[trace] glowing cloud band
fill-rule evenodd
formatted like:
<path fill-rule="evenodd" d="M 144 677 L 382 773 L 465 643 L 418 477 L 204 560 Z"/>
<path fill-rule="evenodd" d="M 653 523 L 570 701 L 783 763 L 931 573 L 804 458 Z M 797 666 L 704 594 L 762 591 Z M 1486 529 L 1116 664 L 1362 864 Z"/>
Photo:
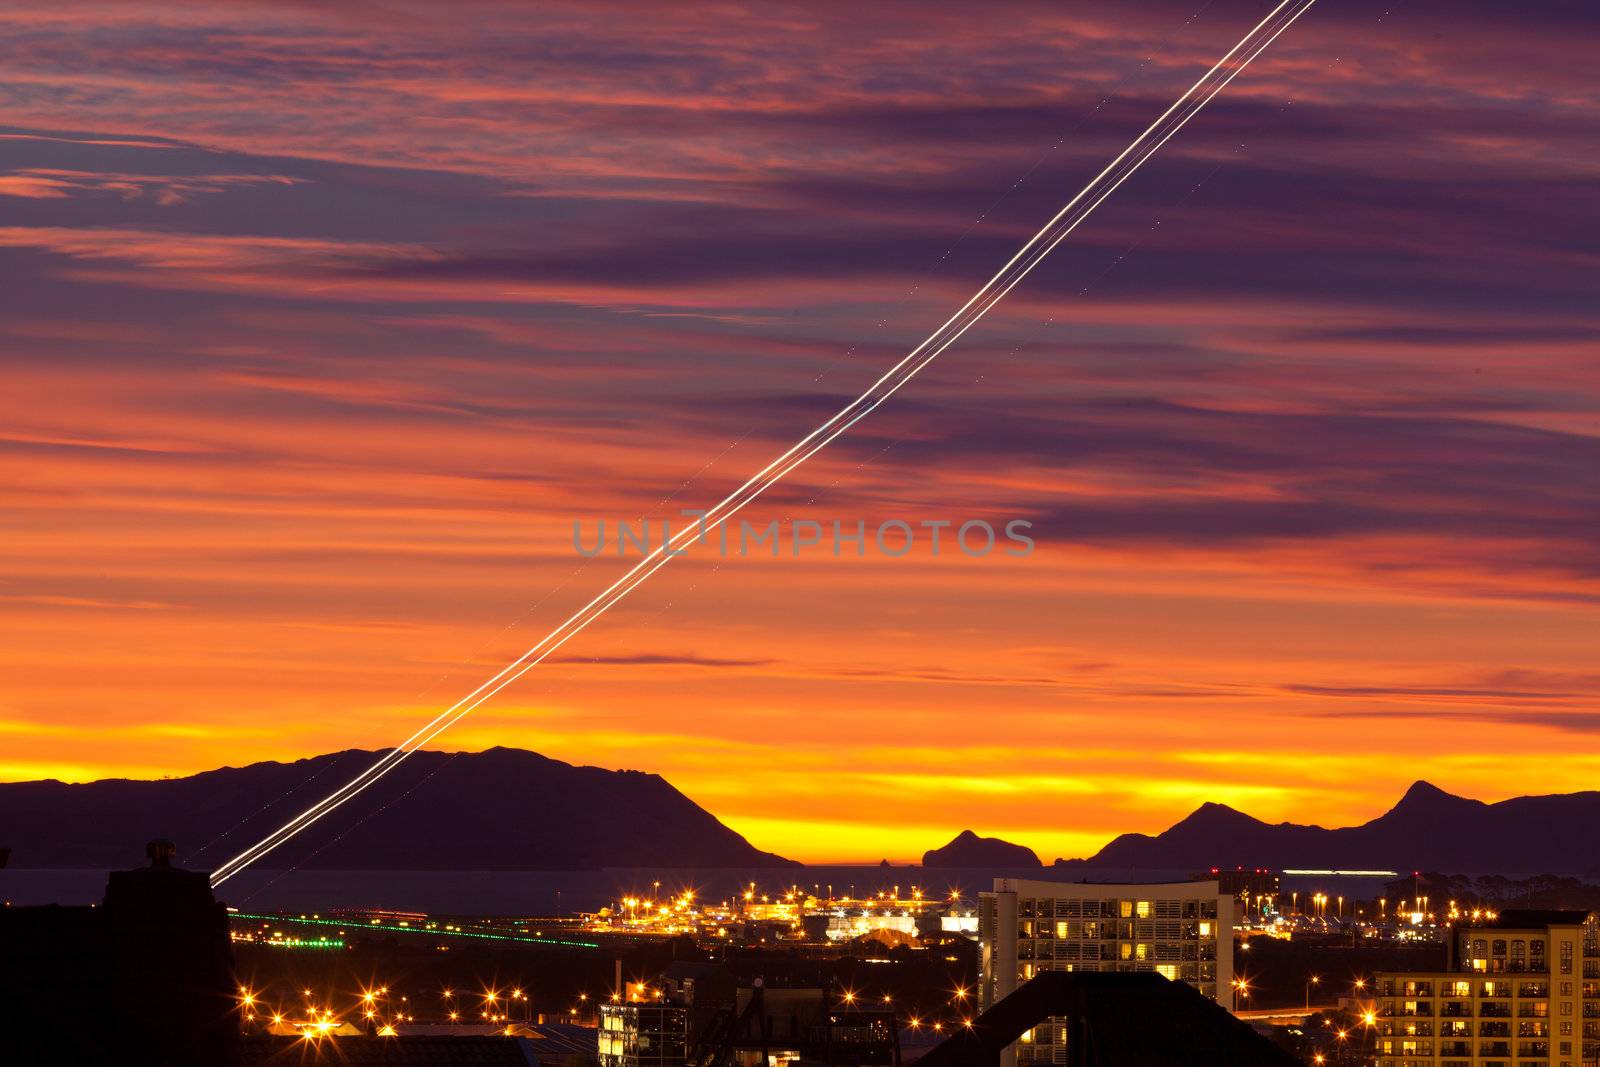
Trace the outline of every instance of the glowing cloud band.
<path fill-rule="evenodd" d="M 1089 215 L 1310 7 L 1316 0 L 1283 0 L 1085 187 L 953 315 L 861 395 L 707 511 L 702 526 L 683 529 L 641 559 L 634 567 L 505 668 L 441 713 L 359 775 L 217 868 L 210 882 L 217 887 L 369 787 L 417 750 L 560 648 L 698 538 L 700 531 L 724 522 L 892 396 L 982 318 Z"/>

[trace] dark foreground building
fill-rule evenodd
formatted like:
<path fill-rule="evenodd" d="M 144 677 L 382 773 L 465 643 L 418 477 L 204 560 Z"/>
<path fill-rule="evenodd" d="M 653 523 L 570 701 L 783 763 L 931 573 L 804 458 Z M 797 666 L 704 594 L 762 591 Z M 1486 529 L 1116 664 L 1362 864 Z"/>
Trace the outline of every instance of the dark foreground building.
<path fill-rule="evenodd" d="M 155 841 L 146 849 L 152 863 L 146 868 L 111 873 L 102 905 L 78 907 L 13 907 L 0 909 L 0 1062 L 29 1067 L 115 1065 L 119 1067 L 228 1067 L 239 1062 L 240 1039 L 227 914 L 214 898 L 206 875 L 173 867 L 174 845 Z"/>

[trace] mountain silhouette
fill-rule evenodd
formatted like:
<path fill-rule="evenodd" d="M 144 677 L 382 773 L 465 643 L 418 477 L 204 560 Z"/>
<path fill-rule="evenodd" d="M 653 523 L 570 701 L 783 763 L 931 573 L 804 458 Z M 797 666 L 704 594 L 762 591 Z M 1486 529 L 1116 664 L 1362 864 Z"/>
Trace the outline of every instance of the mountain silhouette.
<path fill-rule="evenodd" d="M 259 864 L 269 868 L 464 870 L 585 870 L 606 867 L 706 868 L 790 866 L 793 862 L 755 848 L 656 774 L 576 766 L 523 750 L 496 747 L 480 753 L 417 752 L 354 800 L 317 823 Z M 10 847 L 12 867 L 102 868 L 134 865 L 144 841 L 159 837 L 177 841 L 185 867 L 214 868 L 372 764 L 382 753 L 350 750 L 287 763 L 265 762 L 158 781 L 108 780 L 79 784 L 45 781 L 0 784 L 0 844 Z"/>
<path fill-rule="evenodd" d="M 1600 792 L 1528 796 L 1488 804 L 1452 794 L 1419 780 L 1384 814 L 1362 825 L 1335 829 L 1290 823 L 1269 824 L 1222 804 L 1206 803 L 1159 835 L 1122 834 L 1087 860 L 1058 860 L 1056 864 L 1144 868 L 1269 867 L 1273 868 L 1435 870 L 1477 873 L 1555 873 L 1586 874 L 1600 870 L 1600 842 L 1590 830 L 1600 822 Z"/>
<path fill-rule="evenodd" d="M 1043 866 L 1032 849 L 996 838 L 979 836 L 969 829 L 963 831 L 945 846 L 925 852 L 922 859 L 922 866 L 930 868 L 1018 868 Z"/>

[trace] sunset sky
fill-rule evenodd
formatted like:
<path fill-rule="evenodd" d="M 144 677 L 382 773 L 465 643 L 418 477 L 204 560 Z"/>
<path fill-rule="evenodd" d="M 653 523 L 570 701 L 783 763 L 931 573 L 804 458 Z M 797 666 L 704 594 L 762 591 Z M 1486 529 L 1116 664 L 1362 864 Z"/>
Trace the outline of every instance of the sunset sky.
<path fill-rule="evenodd" d="M 989 4 L 17 3 L 0 16 L 0 780 L 165 775 L 398 742 L 608 585 L 627 562 L 574 552 L 572 522 L 663 517 L 718 500 L 903 356 L 1270 7 L 1257 0 L 1116 0 Z M 1481 799 L 1592 788 L 1600 771 L 1600 215 L 1600 103 L 1593 4 L 1466 0 L 1323 0 L 934 368 L 753 507 L 749 519 L 1032 521 L 1032 556 L 761 557 L 691 553 L 431 748 L 524 747 L 573 762 L 656 771 L 762 848 L 807 861 L 910 860 L 968 827 L 1059 856 L 1087 856 L 1119 831 L 1158 831 L 1209 799 L 1264 817 L 1340 825 L 1377 816 L 1417 777 Z"/>

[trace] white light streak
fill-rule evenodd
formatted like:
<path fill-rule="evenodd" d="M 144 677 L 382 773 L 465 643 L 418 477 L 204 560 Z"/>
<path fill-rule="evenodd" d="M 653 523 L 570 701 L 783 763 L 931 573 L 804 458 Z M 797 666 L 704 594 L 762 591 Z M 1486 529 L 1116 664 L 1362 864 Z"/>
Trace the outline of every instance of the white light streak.
<path fill-rule="evenodd" d="M 982 318 L 1087 217 L 1316 1 L 1283 0 L 1048 222 L 951 317 L 853 401 L 707 511 L 702 526 L 709 530 L 732 517 L 757 497 L 891 397 Z M 215 870 L 210 883 L 216 887 L 368 788 L 420 748 L 560 648 L 693 542 L 702 527 L 692 526 L 679 531 L 517 659 L 430 721 L 366 770 Z"/>

